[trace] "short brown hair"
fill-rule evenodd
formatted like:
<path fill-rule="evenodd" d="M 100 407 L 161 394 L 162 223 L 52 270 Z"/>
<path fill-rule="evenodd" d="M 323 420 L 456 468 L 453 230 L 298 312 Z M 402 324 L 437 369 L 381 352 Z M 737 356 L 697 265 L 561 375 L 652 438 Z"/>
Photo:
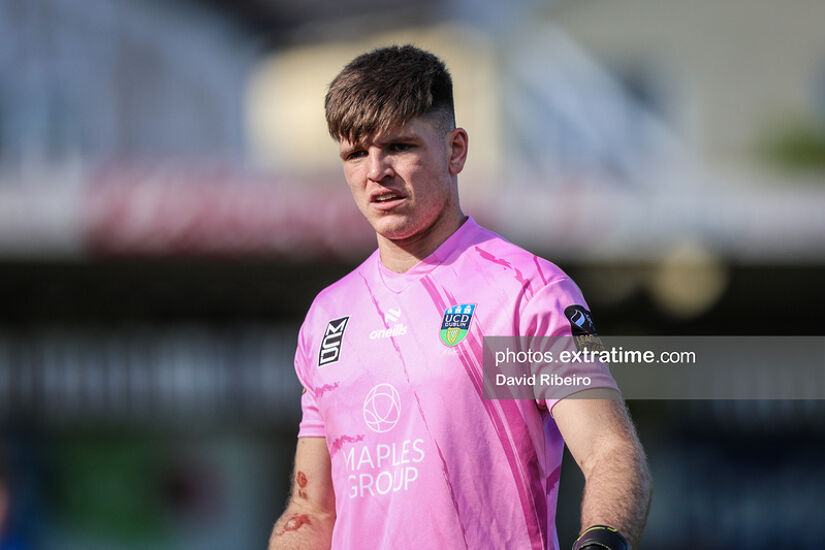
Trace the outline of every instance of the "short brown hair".
<path fill-rule="evenodd" d="M 352 143 L 406 123 L 419 116 L 433 115 L 438 117 L 438 123 L 447 131 L 455 127 L 452 80 L 443 62 L 435 55 L 410 45 L 381 48 L 358 56 L 337 75 L 330 85 L 325 101 L 326 118 L 330 135 L 337 140 L 345 139 Z"/>

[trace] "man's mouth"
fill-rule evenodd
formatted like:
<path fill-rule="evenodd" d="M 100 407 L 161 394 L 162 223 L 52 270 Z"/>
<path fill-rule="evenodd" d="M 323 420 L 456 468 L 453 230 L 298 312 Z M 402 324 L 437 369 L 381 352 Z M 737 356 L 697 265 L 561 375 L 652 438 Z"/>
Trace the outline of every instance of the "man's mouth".
<path fill-rule="evenodd" d="M 388 212 L 403 204 L 406 198 L 403 194 L 393 191 L 386 190 L 388 191 L 380 191 L 371 195 L 370 202 L 373 209 L 380 211 Z"/>
<path fill-rule="evenodd" d="M 373 197 L 372 202 L 381 203 L 387 202 L 403 198 L 403 196 L 393 192 L 386 192 L 388 193 L 383 193 Z"/>

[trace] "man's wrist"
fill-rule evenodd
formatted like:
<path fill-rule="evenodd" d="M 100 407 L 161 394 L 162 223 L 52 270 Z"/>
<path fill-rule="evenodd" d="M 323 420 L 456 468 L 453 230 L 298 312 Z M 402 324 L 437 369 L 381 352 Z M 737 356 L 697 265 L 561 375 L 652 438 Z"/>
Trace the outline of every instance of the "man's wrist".
<path fill-rule="evenodd" d="M 630 550 L 626 540 L 619 531 L 611 527 L 603 525 L 594 525 L 587 528 L 579 537 L 573 545 L 573 550 Z"/>

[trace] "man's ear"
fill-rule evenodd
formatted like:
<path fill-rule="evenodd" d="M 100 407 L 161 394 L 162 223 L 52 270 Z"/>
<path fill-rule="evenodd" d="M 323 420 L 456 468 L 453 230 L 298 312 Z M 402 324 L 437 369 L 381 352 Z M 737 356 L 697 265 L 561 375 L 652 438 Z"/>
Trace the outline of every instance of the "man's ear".
<path fill-rule="evenodd" d="M 450 153 L 449 162 L 449 172 L 453 175 L 457 175 L 462 171 L 466 161 L 468 150 L 468 133 L 462 128 L 456 128 L 449 133 L 448 138 L 448 145 Z"/>

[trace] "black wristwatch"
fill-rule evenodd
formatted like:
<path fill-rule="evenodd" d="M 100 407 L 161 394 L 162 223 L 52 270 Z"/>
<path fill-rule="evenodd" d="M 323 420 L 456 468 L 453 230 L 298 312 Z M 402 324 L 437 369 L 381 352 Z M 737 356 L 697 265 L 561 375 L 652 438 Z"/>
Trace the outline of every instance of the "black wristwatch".
<path fill-rule="evenodd" d="M 626 540 L 619 531 L 611 527 L 603 525 L 593 525 L 585 530 L 576 541 L 573 546 L 573 550 L 630 550 Z"/>

